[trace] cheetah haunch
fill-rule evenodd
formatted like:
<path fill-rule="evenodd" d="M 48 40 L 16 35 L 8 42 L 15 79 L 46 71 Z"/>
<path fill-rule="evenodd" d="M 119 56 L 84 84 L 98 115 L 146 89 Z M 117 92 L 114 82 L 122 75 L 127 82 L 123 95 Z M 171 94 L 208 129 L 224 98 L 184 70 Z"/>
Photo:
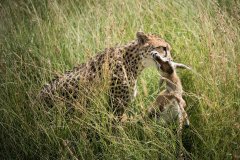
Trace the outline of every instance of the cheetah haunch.
<path fill-rule="evenodd" d="M 47 104 L 51 106 L 58 100 L 65 102 L 67 104 L 71 104 L 78 99 L 81 94 L 85 94 L 88 92 L 82 92 L 87 88 L 91 88 L 96 81 L 100 81 L 105 78 L 106 74 L 106 67 L 107 69 L 107 76 L 109 76 L 109 83 L 110 87 L 109 91 L 110 99 L 110 105 L 115 115 L 120 116 L 125 112 L 125 108 L 132 98 L 136 96 L 136 84 L 137 78 L 144 68 L 149 66 L 156 65 L 156 63 L 151 55 L 151 51 L 157 51 L 161 56 L 171 58 L 170 51 L 170 45 L 162 39 L 155 35 L 145 34 L 142 32 L 136 32 L 137 39 L 123 46 L 112 48 L 108 48 L 91 59 L 87 62 L 79 65 L 72 70 L 67 72 L 63 75 L 55 78 L 50 83 L 45 85 L 41 91 L 40 94 L 41 99 Z"/>

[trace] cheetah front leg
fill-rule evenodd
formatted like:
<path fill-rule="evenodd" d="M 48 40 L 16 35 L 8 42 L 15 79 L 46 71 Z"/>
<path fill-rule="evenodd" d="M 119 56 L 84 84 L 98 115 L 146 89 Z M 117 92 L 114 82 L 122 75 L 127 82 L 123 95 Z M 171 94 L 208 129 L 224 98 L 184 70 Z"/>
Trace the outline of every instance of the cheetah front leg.
<path fill-rule="evenodd" d="M 110 92 L 111 92 L 110 96 L 111 102 L 111 107 L 114 114 L 115 115 L 120 118 L 121 118 L 121 117 L 124 113 L 125 112 L 125 108 L 128 104 L 130 102 L 130 98 L 128 86 L 122 85 L 124 86 L 115 86 L 111 87 Z"/>

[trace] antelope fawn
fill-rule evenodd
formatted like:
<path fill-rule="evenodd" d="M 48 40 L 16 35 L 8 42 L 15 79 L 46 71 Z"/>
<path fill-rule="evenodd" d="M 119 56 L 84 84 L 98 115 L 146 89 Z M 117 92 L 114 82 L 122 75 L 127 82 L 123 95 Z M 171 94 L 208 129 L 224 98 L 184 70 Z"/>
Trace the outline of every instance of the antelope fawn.
<path fill-rule="evenodd" d="M 191 69 L 187 66 L 183 64 L 174 62 L 169 59 L 160 56 L 157 51 L 152 51 L 152 54 L 156 61 L 162 77 L 160 81 L 166 81 L 166 89 L 159 94 L 154 103 L 148 110 L 148 115 L 150 118 L 154 118 L 161 119 L 168 124 L 177 120 L 178 122 L 178 126 L 177 133 L 180 143 L 180 153 L 178 154 L 182 154 L 181 151 L 182 143 L 181 145 L 182 139 L 181 140 L 182 135 L 182 132 L 184 121 L 187 128 L 189 124 L 188 116 L 184 108 L 185 108 L 186 104 L 185 100 L 182 98 L 183 92 L 181 81 L 179 77 L 176 72 L 176 68 Z"/>

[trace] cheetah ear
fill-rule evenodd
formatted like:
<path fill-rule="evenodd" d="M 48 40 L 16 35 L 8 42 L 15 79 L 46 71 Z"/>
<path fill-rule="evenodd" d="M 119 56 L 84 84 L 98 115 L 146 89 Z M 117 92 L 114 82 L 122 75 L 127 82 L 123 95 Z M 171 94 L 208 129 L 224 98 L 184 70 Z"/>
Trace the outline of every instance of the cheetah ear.
<path fill-rule="evenodd" d="M 143 44 L 147 42 L 148 40 L 148 36 L 144 33 L 140 31 L 136 33 L 136 38 L 137 36 L 138 43 Z"/>

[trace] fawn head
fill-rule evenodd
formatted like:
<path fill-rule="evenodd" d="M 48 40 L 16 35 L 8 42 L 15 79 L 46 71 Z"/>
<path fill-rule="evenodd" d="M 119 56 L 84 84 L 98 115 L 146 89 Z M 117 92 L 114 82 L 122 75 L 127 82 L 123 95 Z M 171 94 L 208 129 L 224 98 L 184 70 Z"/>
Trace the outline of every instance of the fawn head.
<path fill-rule="evenodd" d="M 164 57 L 163 57 L 156 51 L 152 51 L 151 53 L 153 57 L 156 62 L 158 69 L 164 73 L 168 74 L 169 75 L 173 74 L 175 72 L 176 68 L 188 69 L 191 70 L 191 68 L 185 65 L 185 64 L 173 62 L 171 59 Z"/>

